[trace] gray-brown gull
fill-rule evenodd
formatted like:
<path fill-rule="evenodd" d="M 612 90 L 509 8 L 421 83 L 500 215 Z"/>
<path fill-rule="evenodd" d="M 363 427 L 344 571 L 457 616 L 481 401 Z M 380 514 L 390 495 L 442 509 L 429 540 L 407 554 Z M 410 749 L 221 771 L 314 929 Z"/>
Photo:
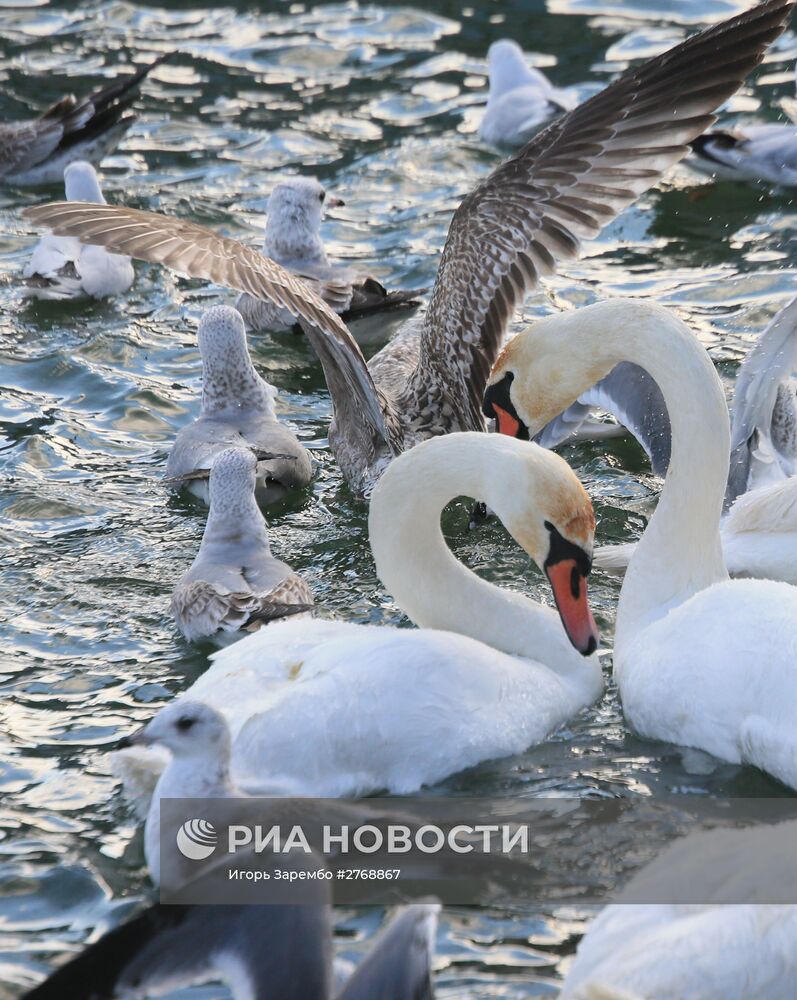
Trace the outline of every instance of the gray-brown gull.
<path fill-rule="evenodd" d="M 71 95 L 63 98 L 35 119 L 0 125 L 0 182 L 18 186 L 60 183 L 67 165 L 77 160 L 85 160 L 96 165 L 114 149 L 136 118 L 127 112 L 137 97 L 140 83 L 157 66 L 174 53 L 168 53 L 80 101 Z"/>
<path fill-rule="evenodd" d="M 759 64 L 768 45 L 781 34 L 792 6 L 789 0 L 770 0 L 705 30 L 621 75 L 601 92 L 551 124 L 480 183 L 463 200 L 452 219 L 427 311 L 406 321 L 395 338 L 367 363 L 341 319 L 305 284 L 265 256 L 238 243 L 182 220 L 110 206 L 46 205 L 25 210 L 27 217 L 59 234 L 72 235 L 276 302 L 298 313 L 322 363 L 335 409 L 328 438 L 347 481 L 355 491 L 367 496 L 392 458 L 424 439 L 455 430 L 484 430 L 481 402 L 489 371 L 502 345 L 511 316 L 528 291 L 563 261 L 578 257 L 582 239 L 593 237 L 688 153 L 688 143 L 715 120 L 714 111 L 736 91 L 748 73 Z"/>
<path fill-rule="evenodd" d="M 26 293 L 35 298 L 64 300 L 88 297 L 100 299 L 121 294 L 129 289 L 136 277 L 130 257 L 110 253 L 105 247 L 82 244 L 77 238 L 47 235 L 39 241 L 23 271 Z M 75 161 L 63 171 L 66 200 L 106 204 L 93 165 L 84 161 Z"/>
<path fill-rule="evenodd" d="M 168 483 L 178 487 L 185 487 L 205 502 L 209 502 L 209 476 L 215 457 L 229 447 L 245 447 L 257 457 L 258 500 L 267 503 L 283 495 L 286 490 L 306 485 L 312 477 L 312 466 L 308 453 L 291 430 L 277 419 L 274 403 L 278 391 L 256 372 L 248 351 L 243 320 L 233 308 L 217 305 L 203 315 L 198 328 L 198 340 L 202 361 L 202 398 L 200 416 L 179 432 L 168 458 L 166 473 Z"/>
<path fill-rule="evenodd" d="M 209 479 L 210 509 L 199 551 L 191 566 L 178 583 L 172 595 L 170 610 L 180 631 L 188 640 L 211 639 L 222 642 L 235 638 L 237 633 L 254 631 L 269 621 L 310 610 L 313 603 L 312 593 L 303 579 L 286 564 L 272 555 L 265 521 L 255 499 L 257 460 L 249 449 L 229 448 L 218 453 L 213 462 Z"/>
<path fill-rule="evenodd" d="M 269 198 L 264 247 L 265 255 L 306 280 L 333 310 L 347 322 L 383 311 L 420 305 L 419 297 L 428 289 L 387 291 L 375 278 L 358 276 L 352 269 L 332 268 L 319 231 L 325 208 L 342 205 L 342 200 L 330 195 L 315 178 L 296 177 L 276 185 Z M 276 332 L 296 327 L 296 317 L 290 311 L 243 292 L 235 305 L 252 331 Z"/>

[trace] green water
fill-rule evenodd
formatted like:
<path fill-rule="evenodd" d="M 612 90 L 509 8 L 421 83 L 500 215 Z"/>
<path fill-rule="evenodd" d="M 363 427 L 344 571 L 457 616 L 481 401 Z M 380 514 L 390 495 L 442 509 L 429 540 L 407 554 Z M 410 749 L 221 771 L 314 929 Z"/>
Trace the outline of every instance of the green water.
<path fill-rule="evenodd" d="M 125 300 L 91 305 L 25 304 L 16 281 L 33 241 L 20 209 L 61 192 L 0 189 L 0 541 L 4 569 L 0 583 L 0 990 L 14 997 L 56 958 L 119 918 L 149 889 L 135 822 L 108 772 L 107 748 L 199 676 L 209 649 L 187 645 L 176 633 L 167 611 L 171 587 L 193 558 L 203 529 L 204 508 L 167 492 L 160 480 L 174 434 L 198 411 L 199 367 L 194 330 L 204 308 L 230 295 L 143 264 Z M 446 2 L 426 11 L 396 4 L 291 4 L 220 6 L 175 2 L 164 8 L 121 2 L 68 5 L 35 1 L 17 6 L 0 2 L 0 117 L 28 116 L 61 96 L 65 78 L 79 95 L 125 60 L 180 50 L 144 87 L 139 120 L 102 173 L 107 200 L 187 216 L 254 243 L 259 242 L 269 190 L 283 175 L 312 172 L 347 203 L 323 224 L 330 254 L 396 285 L 431 284 L 451 212 L 465 192 L 498 161 L 474 134 L 485 97 L 485 50 L 492 39 L 514 36 L 561 85 L 578 85 L 584 97 L 627 63 L 682 38 L 688 26 L 728 15 L 741 3 L 565 0 L 484 3 L 470 9 Z M 669 304 L 697 330 L 730 385 L 740 353 L 795 287 L 797 215 L 788 196 L 733 185 L 709 186 L 681 167 L 586 249 L 585 257 L 530 298 L 512 328 L 564 305 L 581 305 L 611 294 L 633 294 Z M 319 469 L 312 487 L 269 515 L 274 549 L 310 580 L 322 615 L 358 621 L 401 622 L 401 614 L 377 581 L 367 545 L 365 509 L 345 488 L 325 440 L 330 408 L 321 372 L 301 337 L 287 336 L 250 342 L 256 365 L 280 390 L 280 410 L 312 450 Z M 649 795 L 664 791 L 780 795 L 780 787 L 754 770 L 682 758 L 681 751 L 628 736 L 611 686 L 605 698 L 542 747 L 450 778 L 441 793 Z M 437 940 L 440 997 L 553 997 L 588 911 L 529 906 L 524 912 L 446 910 Z M 622 441 L 565 452 L 595 501 L 601 538 L 613 541 L 638 535 L 658 490 L 636 445 Z M 468 534 L 465 505 L 450 511 L 445 526 L 456 554 L 494 580 L 549 600 L 539 575 L 496 524 Z M 793 90 L 794 38 L 781 40 L 755 82 L 731 103 L 731 113 L 770 121 Z M 344 949 L 356 954 L 382 918 L 377 910 L 341 913 Z M 618 584 L 597 574 L 590 585 L 599 624 L 610 635 Z M 221 995 L 211 987 L 180 993 L 193 998 Z"/>

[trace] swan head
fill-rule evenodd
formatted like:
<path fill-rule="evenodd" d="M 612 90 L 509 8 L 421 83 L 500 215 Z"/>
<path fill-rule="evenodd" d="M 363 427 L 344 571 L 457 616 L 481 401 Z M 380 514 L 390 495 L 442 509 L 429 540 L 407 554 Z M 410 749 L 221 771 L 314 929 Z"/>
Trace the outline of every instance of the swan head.
<path fill-rule="evenodd" d="M 345 203 L 339 198 L 329 195 L 325 188 L 315 177 L 296 177 L 275 185 L 269 198 L 266 234 L 267 242 L 295 242 L 297 230 L 317 234 L 325 209 L 340 206 Z"/>
<path fill-rule="evenodd" d="M 202 702 L 185 699 L 174 702 L 166 706 L 144 727 L 120 742 L 119 747 L 160 745 L 168 749 L 174 758 L 190 759 L 210 756 L 214 758 L 228 759 L 230 749 L 230 737 L 228 725 L 223 715 L 211 706 Z"/>
<path fill-rule="evenodd" d="M 512 457 L 512 469 L 506 480 L 512 484 L 511 490 L 504 490 L 499 501 L 490 500 L 490 504 L 507 529 L 543 571 L 551 586 L 559 615 L 571 644 L 585 656 L 591 655 L 598 646 L 600 635 L 588 603 L 587 579 L 591 570 L 595 522 L 591 501 L 583 486 L 565 461 L 553 452 L 534 446 L 525 446 Z"/>

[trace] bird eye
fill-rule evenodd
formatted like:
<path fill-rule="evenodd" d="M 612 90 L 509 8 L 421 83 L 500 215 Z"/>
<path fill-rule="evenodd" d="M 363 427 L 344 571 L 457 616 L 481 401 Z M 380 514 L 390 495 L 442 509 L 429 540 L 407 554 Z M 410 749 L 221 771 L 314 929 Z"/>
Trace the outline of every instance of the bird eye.
<path fill-rule="evenodd" d="M 195 719 L 188 717 L 182 717 L 177 721 L 176 725 L 179 730 L 183 731 L 187 731 L 194 725 Z"/>
<path fill-rule="evenodd" d="M 319 201 L 323 203 L 325 199 L 326 195 L 326 191 L 321 191 L 319 194 Z"/>

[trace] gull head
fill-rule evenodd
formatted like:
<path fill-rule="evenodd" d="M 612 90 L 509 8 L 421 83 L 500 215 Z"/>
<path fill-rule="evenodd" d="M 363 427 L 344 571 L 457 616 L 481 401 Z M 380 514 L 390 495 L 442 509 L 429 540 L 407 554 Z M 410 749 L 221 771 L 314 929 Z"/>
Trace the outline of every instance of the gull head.
<path fill-rule="evenodd" d="M 490 94 L 495 97 L 524 84 L 532 82 L 547 83 L 544 76 L 529 66 L 522 50 L 517 43 L 509 39 L 502 39 L 491 44 L 488 53 L 488 70 Z"/>
<path fill-rule="evenodd" d="M 343 201 L 328 194 L 323 186 L 317 179 L 308 177 L 296 177 L 275 185 L 269 200 L 266 231 L 266 246 L 276 258 L 301 255 L 302 248 L 317 239 L 321 222 L 327 208 L 343 205 Z"/>
<path fill-rule="evenodd" d="M 213 462 L 210 474 L 210 510 L 215 513 L 237 510 L 241 512 L 251 506 L 256 484 L 257 460 L 253 452 L 244 448 L 232 447 L 219 452 Z"/>
<path fill-rule="evenodd" d="M 65 194 L 68 201 L 80 201 L 104 204 L 105 200 L 100 188 L 99 182 L 94 168 L 90 163 L 83 161 L 76 161 L 69 164 L 64 171 Z"/>
<path fill-rule="evenodd" d="M 175 758 L 189 759 L 210 756 L 224 758 L 229 756 L 230 740 L 229 728 L 223 715 L 211 706 L 202 702 L 185 699 L 169 704 L 158 713 L 147 725 L 120 743 L 120 747 L 158 745 L 167 748 Z"/>

